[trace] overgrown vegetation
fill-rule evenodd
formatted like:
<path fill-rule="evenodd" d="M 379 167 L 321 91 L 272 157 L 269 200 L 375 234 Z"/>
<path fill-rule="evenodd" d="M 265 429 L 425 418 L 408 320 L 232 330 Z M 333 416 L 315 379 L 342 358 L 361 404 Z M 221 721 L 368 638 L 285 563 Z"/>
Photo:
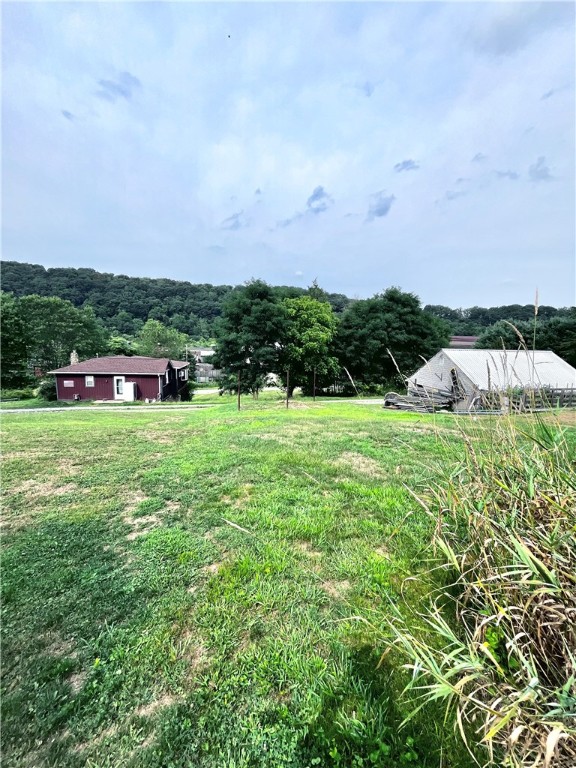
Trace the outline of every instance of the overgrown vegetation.
<path fill-rule="evenodd" d="M 495 765 L 570 768 L 576 764 L 576 471 L 574 434 L 538 417 L 537 421 L 505 419 L 486 424 L 465 436 L 465 459 L 443 470 L 427 496 L 421 498 L 422 505 L 435 524 L 434 546 L 437 556 L 435 573 L 428 578 L 418 577 L 423 587 L 428 583 L 429 598 L 418 618 L 397 614 L 391 625 L 395 647 L 400 650 L 413 674 L 407 689 L 427 702 L 445 701 L 448 718 L 480 761 Z M 438 568 L 448 585 L 438 589 Z"/>

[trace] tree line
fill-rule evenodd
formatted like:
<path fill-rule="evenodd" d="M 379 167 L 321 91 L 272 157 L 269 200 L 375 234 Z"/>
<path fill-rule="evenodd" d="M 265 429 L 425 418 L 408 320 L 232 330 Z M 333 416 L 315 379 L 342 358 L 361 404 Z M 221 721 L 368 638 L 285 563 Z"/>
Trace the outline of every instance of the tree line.
<path fill-rule="evenodd" d="M 136 335 L 148 319 L 156 320 L 196 340 L 213 338 L 217 319 L 221 316 L 224 303 L 235 287 L 227 285 L 194 284 L 190 282 L 165 279 L 140 278 L 109 274 L 86 268 L 46 268 L 39 265 L 4 260 L 0 264 L 2 272 L 2 289 L 19 297 L 32 294 L 48 297 L 55 296 L 69 301 L 77 308 L 91 307 L 106 329 L 114 335 Z M 530 321 L 534 312 L 533 304 L 451 309 L 447 306 L 430 304 L 423 307 L 426 313 L 444 321 L 453 335 L 479 335 L 488 327 L 501 320 L 516 322 Z M 338 293 L 325 292 L 324 297 L 338 318 L 358 300 Z M 281 286 L 273 288 L 280 298 L 295 298 L 310 294 L 308 289 L 290 286 Z M 539 321 L 570 315 L 570 309 L 541 306 L 539 310 Z"/>
<path fill-rule="evenodd" d="M 368 299 L 336 301 L 338 295 L 325 292 L 315 282 L 305 290 L 271 286 L 260 280 L 253 280 L 241 286 L 227 288 L 209 328 L 216 351 L 214 361 L 223 371 L 222 388 L 247 392 L 258 393 L 271 373 L 290 391 L 299 386 L 307 393 L 336 385 L 339 391 L 359 389 L 375 391 L 403 385 L 402 375 L 410 374 L 441 348 L 447 346 L 455 328 L 446 316 L 449 307 L 423 306 L 417 296 L 392 287 Z M 154 317 L 140 317 L 133 333 L 123 332 L 107 317 L 102 317 L 91 303 L 84 301 L 78 306 L 66 298 L 25 293 L 29 285 L 19 286 L 18 292 L 2 292 L 1 361 L 3 388 L 26 386 L 50 370 L 67 365 L 74 348 L 81 359 L 104 354 L 136 354 L 184 360 L 188 347 L 202 340 Z M 479 336 L 477 346 L 485 348 L 515 348 L 522 346 L 551 349 L 576 366 L 576 309 L 556 310 L 540 307 L 535 325 L 533 306 L 528 317 L 521 304 L 498 309 L 513 314 L 486 327 Z M 91 270 L 47 270 L 43 272 L 88 272 L 99 275 Z M 496 316 L 496 308 L 485 311 L 484 319 Z M 470 317 L 481 317 L 470 310 Z"/>

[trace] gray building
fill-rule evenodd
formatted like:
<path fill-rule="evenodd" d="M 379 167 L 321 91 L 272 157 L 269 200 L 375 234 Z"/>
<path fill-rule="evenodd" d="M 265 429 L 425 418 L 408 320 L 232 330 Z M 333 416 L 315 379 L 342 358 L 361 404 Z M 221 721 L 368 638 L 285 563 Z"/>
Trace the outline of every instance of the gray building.
<path fill-rule="evenodd" d="M 446 348 L 441 350 L 407 380 L 409 396 L 438 399 L 455 411 L 463 412 L 516 405 L 520 407 L 576 406 L 576 370 L 552 351 L 457 349 Z"/>

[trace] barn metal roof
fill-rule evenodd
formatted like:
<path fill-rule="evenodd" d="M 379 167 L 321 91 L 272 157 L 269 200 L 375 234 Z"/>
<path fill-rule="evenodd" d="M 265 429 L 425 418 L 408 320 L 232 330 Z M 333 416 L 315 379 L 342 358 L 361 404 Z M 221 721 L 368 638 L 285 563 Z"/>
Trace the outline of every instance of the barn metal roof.
<path fill-rule="evenodd" d="M 51 374 L 98 374 L 121 375 L 163 375 L 171 361 L 167 358 L 156 358 L 140 356 L 107 356 L 89 359 L 81 362 L 50 371 Z M 188 363 L 178 361 L 171 364 L 177 369 L 188 366 Z"/>
<path fill-rule="evenodd" d="M 537 387 L 547 386 L 557 388 L 576 387 L 576 370 L 552 351 L 509 350 L 495 349 L 490 350 L 474 349 L 443 349 L 442 351 L 480 390 L 497 389 L 512 387 Z"/>

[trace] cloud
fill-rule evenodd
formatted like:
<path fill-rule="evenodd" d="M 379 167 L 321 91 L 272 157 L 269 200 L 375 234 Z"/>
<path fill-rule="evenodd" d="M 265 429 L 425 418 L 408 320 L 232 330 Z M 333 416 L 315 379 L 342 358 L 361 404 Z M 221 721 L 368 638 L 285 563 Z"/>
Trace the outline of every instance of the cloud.
<path fill-rule="evenodd" d="M 257 188 L 254 193 L 254 195 L 258 197 L 262 195 L 261 189 L 259 188 Z"/>
<path fill-rule="evenodd" d="M 386 216 L 389 212 L 393 203 L 396 199 L 394 195 L 387 195 L 384 189 L 371 195 L 371 200 L 367 216 L 366 221 L 372 221 L 376 218 L 381 218 Z"/>
<path fill-rule="evenodd" d="M 290 217 L 286 219 L 278 221 L 276 226 L 284 228 L 303 218 L 307 214 L 311 214 L 316 215 L 326 211 L 334 202 L 333 198 L 326 192 L 323 186 L 317 186 L 309 197 L 306 202 L 306 212 L 297 211 Z"/>
<path fill-rule="evenodd" d="M 75 122 L 75 117 L 73 114 L 66 110 L 61 110 L 61 114 L 64 115 L 62 116 L 71 122 Z"/>
<path fill-rule="evenodd" d="M 298 270 L 296 272 L 295 270 L 294 276 L 299 277 L 299 278 L 303 276 L 304 273 L 302 271 Z"/>
<path fill-rule="evenodd" d="M 461 177 L 457 178 L 455 183 L 458 184 L 466 183 L 470 181 L 470 178 L 468 177 Z"/>
<path fill-rule="evenodd" d="M 497 171 L 495 172 L 498 177 L 503 179 L 506 178 L 512 180 L 516 180 L 520 177 L 518 173 L 513 171 L 508 170 L 506 171 Z"/>
<path fill-rule="evenodd" d="M 120 98 L 131 100 L 135 91 L 141 87 L 141 82 L 129 72 L 121 72 L 115 80 L 102 79 L 97 82 L 101 89 L 95 93 L 100 98 L 108 101 L 114 103 Z"/>
<path fill-rule="evenodd" d="M 511 55 L 526 47 L 534 37 L 555 26 L 574 25 L 574 11 L 571 3 L 551 2 L 543 3 L 520 3 L 500 8 L 484 23 L 476 26 L 472 34 L 474 44 L 477 51 L 485 54 L 498 56 Z"/>
<path fill-rule="evenodd" d="M 289 226 L 300 219 L 303 218 L 303 214 L 300 212 L 296 212 L 293 216 L 283 220 L 277 221 L 277 227 L 280 227 L 284 228 Z"/>
<path fill-rule="evenodd" d="M 472 158 L 472 162 L 481 162 L 487 159 L 487 156 L 480 152 L 479 152 Z"/>
<path fill-rule="evenodd" d="M 224 220 L 221 224 L 221 229 L 235 231 L 248 226 L 248 224 L 244 218 L 243 214 L 244 214 L 243 210 L 233 214 L 229 217 Z"/>
<path fill-rule="evenodd" d="M 571 90 L 573 86 L 563 85 L 562 86 L 553 88 L 544 93 L 540 98 L 541 101 L 546 100 L 559 93 L 561 93 L 567 90 Z"/>
<path fill-rule="evenodd" d="M 412 159 L 408 159 L 398 163 L 394 166 L 394 170 L 397 172 L 407 171 L 419 169 L 419 164 Z"/>
<path fill-rule="evenodd" d="M 375 84 L 369 81 L 365 81 L 365 82 L 357 87 L 365 96 L 369 98 L 373 93 L 375 89 Z"/>
<path fill-rule="evenodd" d="M 313 191 L 306 203 L 308 211 L 317 214 L 326 211 L 329 206 L 334 202 L 332 197 L 324 190 L 323 186 L 317 186 Z"/>
<path fill-rule="evenodd" d="M 546 164 L 546 160 L 544 156 L 540 156 L 534 164 L 529 167 L 528 172 L 530 179 L 535 182 L 551 180 L 553 177 L 550 172 L 549 168 Z"/>
<path fill-rule="evenodd" d="M 445 196 L 444 196 L 447 201 L 452 201 L 464 196 L 468 193 L 464 191 L 455 191 L 449 190 L 445 192 Z"/>

